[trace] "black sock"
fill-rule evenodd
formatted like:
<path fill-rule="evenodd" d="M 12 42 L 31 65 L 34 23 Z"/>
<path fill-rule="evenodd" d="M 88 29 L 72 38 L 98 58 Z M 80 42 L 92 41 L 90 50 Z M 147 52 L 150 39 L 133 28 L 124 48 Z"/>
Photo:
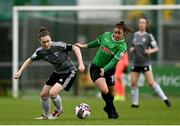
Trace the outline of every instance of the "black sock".
<path fill-rule="evenodd" d="M 106 104 L 107 109 L 113 109 L 114 108 L 113 99 L 114 101 L 114 96 L 112 95 L 108 92 L 109 93 L 105 94 L 101 93 L 102 97 Z"/>

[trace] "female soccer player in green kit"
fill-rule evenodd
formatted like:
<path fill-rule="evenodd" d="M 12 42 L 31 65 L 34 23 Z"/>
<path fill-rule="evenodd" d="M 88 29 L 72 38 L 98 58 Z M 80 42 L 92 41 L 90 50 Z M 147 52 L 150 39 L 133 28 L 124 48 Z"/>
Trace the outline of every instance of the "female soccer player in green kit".
<path fill-rule="evenodd" d="M 114 99 L 114 94 L 113 96 L 114 88 L 114 82 L 112 76 L 115 72 L 115 68 L 117 63 L 121 58 L 127 50 L 127 46 L 125 40 L 124 41 L 124 36 L 130 32 L 130 30 L 122 20 L 121 22 L 116 24 L 114 28 L 113 32 L 106 32 L 97 38 L 96 40 L 92 41 L 87 44 L 76 43 L 75 45 L 81 48 L 90 48 L 99 47 L 99 48 L 95 56 L 92 61 L 91 67 L 90 68 L 90 72 L 91 78 L 99 90 L 100 90 L 102 97 L 106 104 L 104 108 L 103 107 L 104 110 L 107 114 L 109 119 L 115 119 L 119 117 L 119 115 L 117 112 L 113 103 Z"/>

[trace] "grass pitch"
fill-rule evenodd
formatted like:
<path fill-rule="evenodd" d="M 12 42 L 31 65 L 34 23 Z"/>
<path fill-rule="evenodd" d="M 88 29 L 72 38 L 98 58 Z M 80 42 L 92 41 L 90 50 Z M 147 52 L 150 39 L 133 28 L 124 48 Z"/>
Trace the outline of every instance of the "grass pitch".
<path fill-rule="evenodd" d="M 176 125 L 180 124 L 180 98 L 173 98 L 175 97 L 170 98 L 172 104 L 172 108 L 167 108 L 160 98 L 153 97 L 143 98 L 140 99 L 140 108 L 136 109 L 130 108 L 131 102 L 129 97 L 126 101 L 115 101 L 115 103 L 117 110 L 120 114 L 120 118 L 116 119 L 108 119 L 105 113 L 102 109 L 105 103 L 99 98 L 85 97 L 87 98 L 73 97 L 68 97 L 62 96 L 63 101 L 64 113 L 56 120 L 37 120 L 33 119 L 41 114 L 41 108 L 39 98 L 22 98 L 18 99 L 6 98 L 0 98 L 0 125 L 7 125 L 5 124 L 14 125 Z M 85 102 L 91 106 L 92 112 L 90 117 L 86 119 L 79 119 L 75 116 L 74 111 L 75 106 L 82 102 Z"/>

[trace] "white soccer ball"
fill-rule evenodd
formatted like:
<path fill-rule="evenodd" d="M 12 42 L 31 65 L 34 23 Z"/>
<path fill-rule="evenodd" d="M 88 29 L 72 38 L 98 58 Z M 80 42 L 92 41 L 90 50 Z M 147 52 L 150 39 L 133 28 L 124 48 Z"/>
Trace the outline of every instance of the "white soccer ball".
<path fill-rule="evenodd" d="M 91 114 L 91 109 L 89 105 L 85 103 L 82 103 L 78 105 L 75 107 L 75 114 L 78 118 L 83 119 L 88 118 Z"/>

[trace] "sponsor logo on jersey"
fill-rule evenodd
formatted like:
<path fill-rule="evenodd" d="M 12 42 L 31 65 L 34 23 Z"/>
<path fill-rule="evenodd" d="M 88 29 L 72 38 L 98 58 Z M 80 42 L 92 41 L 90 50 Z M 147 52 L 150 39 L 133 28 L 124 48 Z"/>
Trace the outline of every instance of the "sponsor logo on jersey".
<path fill-rule="evenodd" d="M 102 45 L 101 49 L 108 54 L 113 55 L 114 55 L 114 53 L 106 47 L 103 47 Z"/>

